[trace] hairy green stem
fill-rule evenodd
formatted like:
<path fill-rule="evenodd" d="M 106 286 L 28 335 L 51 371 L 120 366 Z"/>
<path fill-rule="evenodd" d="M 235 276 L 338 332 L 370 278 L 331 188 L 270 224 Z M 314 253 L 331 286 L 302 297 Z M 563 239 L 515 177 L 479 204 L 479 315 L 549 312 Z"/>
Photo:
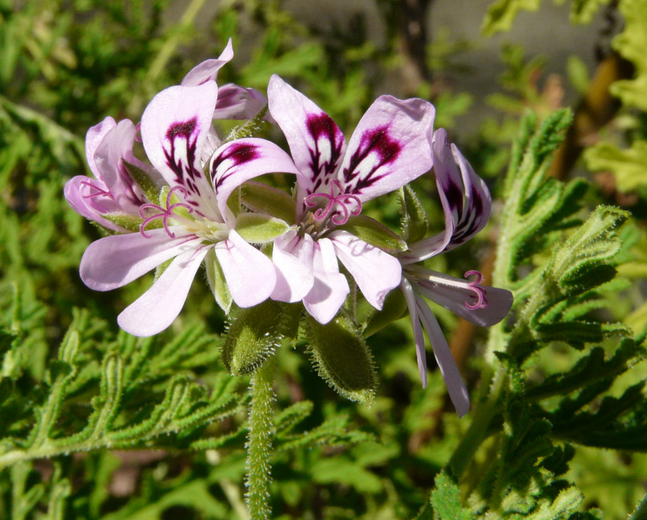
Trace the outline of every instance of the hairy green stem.
<path fill-rule="evenodd" d="M 250 388 L 252 396 L 249 415 L 249 433 L 247 447 L 247 483 L 248 491 L 246 497 L 251 520 L 269 520 L 271 513 L 269 502 L 270 494 L 271 472 L 270 460 L 272 440 L 274 434 L 273 415 L 273 402 L 275 398 L 273 390 L 273 383 L 275 363 L 274 356 L 270 356 L 253 375 Z"/>

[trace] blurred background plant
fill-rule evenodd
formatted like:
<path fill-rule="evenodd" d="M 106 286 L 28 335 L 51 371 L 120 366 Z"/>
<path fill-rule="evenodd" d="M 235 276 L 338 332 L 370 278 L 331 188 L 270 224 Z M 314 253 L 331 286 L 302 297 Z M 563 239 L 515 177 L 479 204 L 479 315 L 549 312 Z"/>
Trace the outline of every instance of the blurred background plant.
<path fill-rule="evenodd" d="M 515 291 L 517 302 L 510 320 L 487 334 L 441 309 L 436 311 L 474 396 L 474 412 L 460 422 L 454 414 L 433 361 L 427 390 L 420 388 L 409 319 L 401 319 L 368 339 L 381 382 L 373 408 L 351 403 L 329 389 L 313 372 L 302 344 L 278 349 L 272 495 L 273 517 L 286 519 L 519 517 L 562 518 L 626 518 L 641 500 L 647 479 L 643 346 L 647 314 L 645 276 L 647 272 L 647 1 L 574 0 L 556 12 L 548 0 L 496 0 L 485 13 L 481 31 L 486 37 L 514 29 L 518 15 L 527 23 L 550 24 L 557 15 L 588 26 L 590 47 L 559 50 L 569 55 L 564 71 L 551 70 L 551 61 L 524 48 L 521 41 L 495 40 L 500 49 L 499 80 L 487 97 L 470 86 L 474 55 L 486 40 L 454 33 L 433 24 L 442 0 L 380 0 L 338 5 L 322 20 L 320 6 L 277 0 L 194 0 L 188 3 L 165 0 L 43 0 L 39 2 L 0 1 L 0 326 L 0 518 L 247 519 L 244 503 L 246 377 L 229 377 L 219 357 L 225 320 L 202 279 L 197 278 L 186 308 L 170 330 L 151 340 L 137 340 L 117 330 L 115 316 L 151 283 L 150 277 L 111 293 L 93 293 L 79 281 L 78 264 L 85 247 L 101 233 L 69 208 L 61 194 L 66 180 L 85 171 L 84 132 L 107 116 L 137 120 L 153 94 L 179 81 L 198 61 L 217 56 L 231 36 L 237 56 L 218 79 L 264 90 L 272 73 L 281 75 L 323 107 L 347 132 L 380 93 L 428 98 L 438 106 L 437 127 L 445 127 L 492 189 L 497 213 L 488 231 L 456 251 L 428 261 L 431 268 L 459 276 L 477 266 L 498 285 Z M 421 178 L 415 186 L 435 231 L 444 225 L 432 178 Z M 397 228 L 400 219 L 395 195 L 368 213 Z M 469 2 L 453 2 L 457 18 L 469 11 Z M 554 111 L 569 105 L 574 113 L 572 126 L 567 113 Z M 501 237 L 509 237 L 515 248 L 501 246 Z"/>

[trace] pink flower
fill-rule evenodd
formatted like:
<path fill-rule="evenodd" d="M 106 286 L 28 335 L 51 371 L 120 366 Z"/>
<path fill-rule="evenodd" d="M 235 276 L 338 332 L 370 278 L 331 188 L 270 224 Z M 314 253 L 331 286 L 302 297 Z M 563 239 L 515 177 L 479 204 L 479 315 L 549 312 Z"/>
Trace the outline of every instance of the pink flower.
<path fill-rule="evenodd" d="M 427 259 L 461 245 L 481 230 L 488 223 L 491 207 L 491 197 L 486 186 L 454 144 L 450 147 L 445 129 L 437 129 L 431 138 L 436 182 L 444 211 L 446 224 L 446 231 L 408 245 L 411 250 L 398 255 L 403 271 L 400 285 L 407 303 L 413 326 L 419 370 L 423 385 L 426 386 L 426 354 L 423 327 L 427 333 L 450 396 L 459 416 L 465 415 L 470 409 L 469 396 L 447 342 L 436 318 L 424 298 L 428 299 L 448 309 L 464 319 L 481 326 L 489 326 L 500 322 L 508 313 L 512 304 L 512 293 L 506 290 L 482 285 L 483 275 L 477 271 L 467 271 L 465 280 L 456 278 L 424 268 L 420 264 Z"/>
<path fill-rule="evenodd" d="M 277 274 L 277 282 L 271 297 L 276 300 L 288 302 L 302 301 L 308 312 L 323 325 L 337 314 L 349 291 L 349 285 L 344 275 L 339 272 L 339 259 L 354 279 L 369 303 L 381 310 L 385 295 L 401 282 L 401 266 L 397 259 L 376 247 L 337 227 L 344 224 L 350 216 L 359 214 L 363 203 L 378 196 L 395 190 L 430 170 L 433 161 L 430 146 L 426 136 L 432 127 L 435 111 L 432 105 L 420 99 L 398 100 L 390 96 L 380 96 L 361 119 L 348 144 L 341 131 L 331 118 L 310 100 L 275 75 L 271 79 L 268 89 L 269 111 L 285 134 L 298 171 L 296 222 L 298 227 L 274 240 L 273 259 Z"/>
<path fill-rule="evenodd" d="M 195 274 L 205 258 L 220 265 L 233 301 L 241 307 L 253 306 L 267 299 L 275 289 L 276 272 L 271 260 L 258 249 L 244 240 L 236 230 L 238 218 L 227 205 L 229 195 L 245 181 L 270 172 L 298 173 L 290 157 L 277 146 L 265 140 L 253 138 L 241 139 L 221 144 L 212 126 L 219 93 L 216 83 L 209 77 L 196 86 L 175 86 L 162 91 L 149 104 L 142 117 L 141 132 L 144 149 L 155 170 L 168 185 L 168 189 L 158 201 L 123 199 L 122 208 L 132 214 L 137 213 L 141 220 L 141 231 L 102 238 L 89 246 L 82 259 L 80 271 L 83 281 L 92 289 L 104 291 L 121 287 L 168 261 L 172 260 L 150 289 L 120 314 L 118 321 L 121 327 L 132 335 L 146 336 L 156 334 L 170 325 L 182 309 Z M 124 153 L 110 155 L 111 168 L 119 170 Z M 104 205 L 95 212 L 81 213 L 95 220 L 101 217 Z M 105 139 L 100 139 L 99 150 Z"/>

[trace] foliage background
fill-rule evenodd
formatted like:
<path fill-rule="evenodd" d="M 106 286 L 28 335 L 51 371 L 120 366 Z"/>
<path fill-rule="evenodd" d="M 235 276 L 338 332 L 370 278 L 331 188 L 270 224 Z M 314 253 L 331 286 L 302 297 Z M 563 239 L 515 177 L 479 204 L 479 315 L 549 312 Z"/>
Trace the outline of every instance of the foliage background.
<path fill-rule="evenodd" d="M 152 277 L 107 294 L 90 292 L 77 277 L 83 249 L 101 233 L 67 207 L 61 193 L 67 179 L 85 172 L 84 132 L 107 116 L 137 120 L 154 93 L 180 80 L 198 61 L 218 55 L 230 36 L 237 54 L 218 79 L 264 90 L 272 72 L 282 75 L 323 107 L 345 130 L 352 129 L 374 98 L 383 92 L 432 99 L 438 107 L 437 126 L 447 127 L 478 173 L 486 178 L 497 201 L 495 221 L 479 238 L 430 264 L 434 269 L 459 275 L 477 266 L 492 275 L 493 250 L 507 232 L 517 248 L 499 249 L 498 284 L 515 290 L 519 304 L 512 314 L 518 325 L 478 331 L 438 308 L 438 315 L 475 397 L 475 413 L 459 422 L 448 403 L 438 370 L 432 370 L 427 390 L 420 389 L 408 317 L 369 338 L 381 382 L 373 408 L 345 401 L 315 375 L 303 344 L 278 349 L 275 388 L 277 396 L 272 502 L 275 518 L 470 518 L 474 516 L 557 518 L 626 518 L 643 497 L 647 469 L 641 333 L 647 323 L 644 277 L 647 271 L 647 239 L 644 228 L 647 175 L 647 63 L 645 59 L 647 6 L 643 0 L 572 0 L 558 12 L 591 33 L 588 66 L 572 48 L 565 75 L 558 76 L 535 51 L 501 39 L 501 71 L 496 92 L 486 97 L 460 88 L 479 43 L 433 26 L 435 2 L 384 0 L 368 3 L 385 36 L 376 42 L 367 16 L 359 10 L 342 23 L 312 24 L 286 10 L 286 2 L 243 0 L 208 2 L 57 0 L 26 2 L 0 2 L 0 339 L 0 518 L 246 518 L 243 501 L 246 386 L 250 377 L 229 377 L 219 358 L 225 322 L 203 280 L 196 278 L 189 302 L 171 330 L 151 340 L 137 340 L 117 331 L 116 315 L 151 283 Z M 484 35 L 512 29 L 517 15 L 540 16 L 552 7 L 547 0 L 496 0 L 483 21 Z M 432 179 L 422 179 L 415 185 L 435 230 L 443 226 Z M 582 251 L 595 262 L 575 264 L 577 288 L 564 289 L 564 275 L 548 258 L 577 258 Z M 531 140 L 541 123 L 568 100 L 575 118 L 552 162 L 550 154 L 569 117 L 561 114 Z M 524 217 L 552 199 L 554 212 L 539 222 L 532 237 L 514 233 Z M 371 212 L 397 229 L 399 207 L 394 197 Z M 599 203 L 630 209 L 633 218 L 615 210 L 598 210 L 583 228 L 579 226 Z M 475 451 L 467 476 L 457 469 L 470 441 Z M 580 182 L 541 184 L 543 174 L 562 181 L 586 177 L 589 189 Z M 592 324 L 577 340 L 572 334 L 575 321 Z M 479 443 L 469 436 L 480 419 L 486 427 Z M 537 122 L 520 121 L 528 109 L 537 113 Z M 546 319 L 524 320 L 529 308 Z M 534 469 L 516 474 L 518 460 Z M 613 278 L 601 265 L 615 269 L 623 278 Z M 546 301 L 528 299 L 541 289 Z M 550 324 L 557 332 L 540 336 Z M 511 142 L 521 132 L 515 153 Z M 515 178 L 530 182 L 524 189 Z"/>

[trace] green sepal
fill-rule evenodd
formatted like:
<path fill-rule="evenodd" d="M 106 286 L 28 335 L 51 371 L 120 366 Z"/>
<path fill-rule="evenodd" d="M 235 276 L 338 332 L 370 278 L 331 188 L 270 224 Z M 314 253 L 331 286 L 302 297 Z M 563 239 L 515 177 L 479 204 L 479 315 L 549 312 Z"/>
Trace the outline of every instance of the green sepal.
<path fill-rule="evenodd" d="M 369 217 L 363 215 L 351 216 L 346 223 L 335 229 L 347 231 L 362 240 L 385 251 L 393 253 L 407 251 L 408 247 L 406 242 L 396 234 L 379 222 Z"/>
<path fill-rule="evenodd" d="M 244 124 L 234 127 L 230 132 L 225 141 L 227 142 L 243 138 L 246 138 L 258 136 L 266 128 L 271 126 L 267 121 L 263 120 L 268 110 L 268 105 L 265 105 L 258 113 L 255 117 L 246 121 Z"/>
<path fill-rule="evenodd" d="M 222 359 L 229 373 L 236 376 L 255 371 L 280 345 L 284 337 L 282 324 L 283 318 L 283 311 L 280 303 L 270 300 L 266 301 L 254 307 L 238 310 L 230 323 L 227 336 L 222 349 Z"/>
<path fill-rule="evenodd" d="M 287 232 L 291 228 L 288 224 L 282 220 L 268 215 L 253 213 L 241 213 L 237 219 L 235 229 L 246 242 L 261 244 L 270 242 Z"/>
<path fill-rule="evenodd" d="M 378 381 L 372 355 L 364 340 L 360 331 L 353 321 L 344 311 L 340 311 L 336 318 L 327 324 L 322 325 L 309 315 L 306 315 L 306 331 L 313 362 L 320 376 L 334 389 L 346 398 L 371 406 L 374 402 Z"/>
<path fill-rule="evenodd" d="M 243 204 L 252 211 L 263 214 L 269 214 L 286 222 L 291 225 L 295 224 L 296 208 L 296 203 L 295 199 L 283 191 L 258 181 L 248 181 L 242 185 L 242 192 L 241 199 Z"/>
<path fill-rule="evenodd" d="M 156 184 L 147 172 L 135 165 L 130 163 L 123 159 L 122 159 L 124 166 L 128 173 L 139 186 L 142 190 L 148 199 L 150 201 L 154 202 L 158 200 L 161 192 L 161 190 Z"/>
<path fill-rule="evenodd" d="M 382 310 L 373 312 L 367 321 L 363 333 L 364 338 L 367 338 L 379 331 L 391 323 L 403 317 L 407 311 L 407 303 L 401 290 L 396 289 L 388 293 L 384 301 Z"/>
<path fill-rule="evenodd" d="M 226 282 L 222 268 L 218 260 L 214 248 L 210 249 L 205 258 L 206 271 L 208 283 L 216 301 L 226 314 L 228 315 L 233 301 Z"/>
<path fill-rule="evenodd" d="M 101 216 L 105 219 L 129 231 L 135 232 L 139 232 L 143 220 L 139 217 L 123 213 L 117 213 L 113 214 L 102 214 Z M 162 228 L 162 223 L 161 219 L 151 221 L 147 224 L 146 229 Z"/>
<path fill-rule="evenodd" d="M 421 203 L 410 186 L 406 185 L 397 191 L 401 205 L 401 224 L 402 234 L 405 240 L 409 242 L 415 242 L 424 238 L 428 231 L 428 217 Z"/>

